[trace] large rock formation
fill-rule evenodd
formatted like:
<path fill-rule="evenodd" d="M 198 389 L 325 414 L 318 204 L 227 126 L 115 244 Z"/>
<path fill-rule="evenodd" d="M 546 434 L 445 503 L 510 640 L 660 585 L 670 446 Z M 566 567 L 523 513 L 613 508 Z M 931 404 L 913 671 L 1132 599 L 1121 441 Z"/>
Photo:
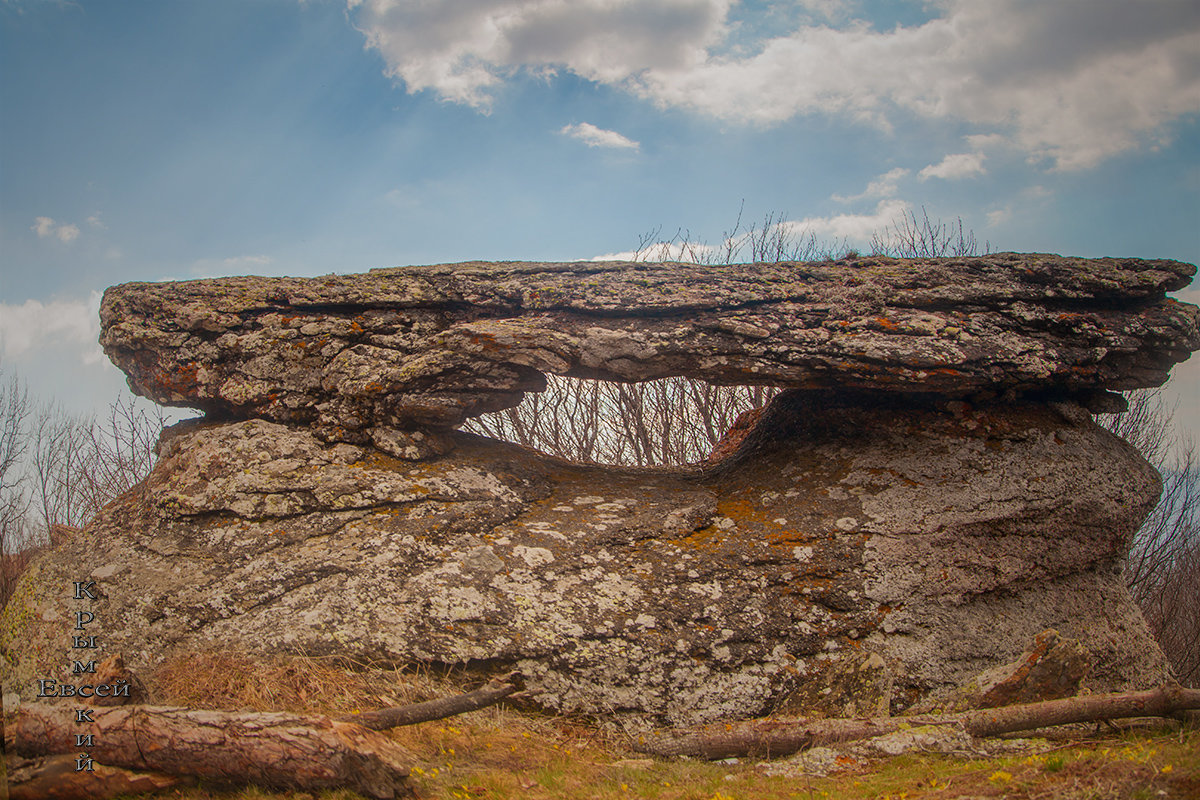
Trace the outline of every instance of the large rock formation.
<path fill-rule="evenodd" d="M 1047 389 L 1084 396 L 1099 389 L 1121 390 L 1163 383 L 1171 366 L 1196 348 L 1196 308 L 1163 300 L 1164 292 L 1185 287 L 1194 268 L 1180 262 L 1002 254 L 971 259 L 909 260 L 870 258 L 838 262 L 710 266 L 605 262 L 575 264 L 475 263 L 375 270 L 367 274 L 306 279 L 243 278 L 118 286 L 104 293 L 101 343 L 137 392 L 165 404 L 204 409 L 211 414 L 316 426 L 325 439 L 364 442 L 371 428 L 450 428 L 479 413 L 517 405 L 524 391 L 543 389 L 545 373 L 635 382 L 681 374 L 719 384 L 760 384 L 813 389 L 930 392 L 957 398 L 981 391 Z"/>
<path fill-rule="evenodd" d="M 1105 390 L 1156 384 L 1199 343 L 1197 309 L 1163 297 L 1188 282 L 1189 264 L 1002 254 L 979 259 L 759 265 L 714 270 L 684 265 L 449 265 L 307 280 L 246 278 L 114 288 L 104 297 L 102 342 L 139 391 L 164 402 L 205 408 L 210 417 L 169 430 L 149 482 L 110 506 L 28 575 L 7 612 L 5 630 L 20 628 L 16 681 L 26 694 L 37 676 L 67 680 L 62 656 L 75 608 L 90 607 L 104 652 L 122 651 L 135 671 L 183 649 L 218 647 L 266 654 L 296 650 L 395 662 L 521 668 L 532 696 L 548 709 L 595 714 L 622 711 L 681 723 L 754 715 L 813 696 L 847 658 L 883 666 L 894 709 L 1015 658 L 1038 632 L 1051 627 L 1092 651 L 1094 689 L 1150 684 L 1164 676 L 1164 660 L 1122 584 L 1120 566 L 1131 536 L 1156 501 L 1159 476 L 1129 445 L 1096 426 L 1080 403 L 1101 400 Z M 569 463 L 449 428 L 465 416 L 515 403 L 545 372 L 640 380 L 674 374 L 787 386 L 732 456 L 702 468 L 636 470 Z M 69 582 L 91 577 L 101 590 L 98 601 L 71 600 Z"/>

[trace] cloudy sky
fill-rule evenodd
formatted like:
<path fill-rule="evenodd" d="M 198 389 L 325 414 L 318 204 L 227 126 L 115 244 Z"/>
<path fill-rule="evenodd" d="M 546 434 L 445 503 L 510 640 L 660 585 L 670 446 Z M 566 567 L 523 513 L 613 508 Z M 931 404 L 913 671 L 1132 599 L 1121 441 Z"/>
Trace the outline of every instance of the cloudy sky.
<path fill-rule="evenodd" d="M 994 249 L 1200 260 L 1200 4 L 1192 0 L 800 0 L 794 3 L 717 0 L 80 0 L 0 0 L 0 370 L 19 374 L 39 396 L 78 411 L 109 403 L 123 382 L 96 347 L 98 295 L 112 283 L 254 273 L 304 275 L 473 259 L 575 260 L 629 251 L 656 228 L 717 245 L 739 216 L 751 223 L 770 215 L 797 230 L 859 246 L 907 211 L 962 221 Z M 1200 433 L 1200 358 L 1192 358 L 1172 383 L 1189 427 Z M 1200 302 L 1196 288 L 1179 297 Z"/>

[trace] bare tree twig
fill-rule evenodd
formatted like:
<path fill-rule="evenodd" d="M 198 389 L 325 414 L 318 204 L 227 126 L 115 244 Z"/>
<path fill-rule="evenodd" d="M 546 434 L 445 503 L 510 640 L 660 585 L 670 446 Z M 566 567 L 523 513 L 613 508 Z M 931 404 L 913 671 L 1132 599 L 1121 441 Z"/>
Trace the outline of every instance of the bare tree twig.
<path fill-rule="evenodd" d="M 517 692 L 519 673 L 514 672 L 494 679 L 484 686 L 457 696 L 340 717 L 338 721 L 351 722 L 376 731 L 444 718 L 476 710 L 492 705 Z"/>

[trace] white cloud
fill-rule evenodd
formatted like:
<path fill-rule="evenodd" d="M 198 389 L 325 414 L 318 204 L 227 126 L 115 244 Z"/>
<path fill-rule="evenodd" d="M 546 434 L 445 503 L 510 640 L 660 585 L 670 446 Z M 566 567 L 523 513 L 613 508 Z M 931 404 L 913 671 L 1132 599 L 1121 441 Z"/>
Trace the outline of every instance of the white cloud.
<path fill-rule="evenodd" d="M 629 261 L 636 260 L 639 255 L 639 251 L 621 251 L 594 256 L 584 260 L 593 261 Z"/>
<path fill-rule="evenodd" d="M 933 177 L 950 180 L 971 177 L 985 174 L 986 170 L 983 166 L 984 157 L 983 153 L 947 154 L 939 164 L 925 166 L 919 173 L 919 179 L 924 180 Z"/>
<path fill-rule="evenodd" d="M 90 216 L 86 220 L 87 224 L 92 228 L 98 230 L 106 230 L 107 226 L 102 222 L 99 212 Z"/>
<path fill-rule="evenodd" d="M 46 217 L 37 217 L 34 225 L 30 228 L 41 238 L 52 236 L 55 226 L 55 222 L 52 218 Z"/>
<path fill-rule="evenodd" d="M 56 238 L 65 243 L 69 243 L 78 237 L 80 233 L 78 226 L 68 223 L 57 223 L 54 219 L 49 217 L 40 216 L 35 219 L 35 224 L 29 229 L 36 233 L 39 238 Z"/>
<path fill-rule="evenodd" d="M 802 236 L 813 234 L 820 240 L 835 241 L 844 239 L 856 243 L 866 243 L 875 232 L 884 230 L 908 210 L 910 206 L 907 202 L 895 199 L 884 199 L 879 201 L 874 212 L 869 214 L 845 214 L 822 217 L 810 217 L 797 221 L 790 221 L 781 224 L 791 233 Z"/>
<path fill-rule="evenodd" d="M 673 261 L 688 262 L 702 262 L 715 252 L 715 248 L 709 245 L 674 241 L 661 241 L 645 245 L 641 250 L 610 253 L 592 257 L 589 261 L 624 261 L 667 262 Z"/>
<path fill-rule="evenodd" d="M 986 217 L 988 227 L 994 227 L 1008 221 L 1012 215 L 1012 209 L 1011 205 L 1007 205 L 1002 208 L 992 210 L 987 212 Z"/>
<path fill-rule="evenodd" d="M 976 152 L 1005 146 L 1011 144 L 1003 134 L 974 134 L 964 137 L 972 150 Z"/>
<path fill-rule="evenodd" d="M 526 68 L 541 76 L 561 66 L 583 77 L 605 83 L 619 83 L 642 69 L 687 67 L 704 61 L 706 46 L 717 41 L 730 0 L 573 0 L 488 0 L 400 3 L 389 0 L 349 0 L 348 5 L 370 48 L 378 50 L 387 63 L 387 75 L 403 82 L 410 93 L 433 88 L 442 98 L 486 110 L 493 101 L 492 90 L 515 69 Z"/>
<path fill-rule="evenodd" d="M 103 360 L 104 356 L 98 344 L 100 292 L 92 291 L 88 299 L 44 302 L 30 299 L 19 305 L 0 303 L 0 343 L 5 359 L 21 357 L 25 354 L 52 346 L 65 346 L 78 352 L 79 360 L 88 365 Z"/>
<path fill-rule="evenodd" d="M 989 0 L 939 0 L 941 15 L 921 24 L 878 31 L 859 19 L 838 25 L 808 24 L 761 42 L 749 56 L 714 55 L 735 31 L 727 16 L 732 0 L 494 0 L 398 3 L 393 0 L 348 0 L 356 24 L 387 62 L 387 72 L 413 92 L 430 88 L 445 100 L 488 109 L 500 84 L 519 69 L 545 75 L 561 68 L 590 80 L 624 87 L 662 106 L 687 108 L 716 118 L 769 124 L 806 114 L 837 114 L 886 128 L 897 109 L 931 118 L 967 122 L 994 145 L 1002 140 L 1022 149 L 1032 160 L 1050 160 L 1057 169 L 1085 168 L 1132 147 L 1168 141 L 1172 121 L 1200 110 L 1200 5 L 1193 0 Z M 846 5 L 812 1 L 804 5 L 839 15 Z"/>
<path fill-rule="evenodd" d="M 772 41 L 757 56 L 741 61 L 709 61 L 696 70 L 649 71 L 640 79 L 642 93 L 665 105 L 681 105 L 722 117 L 772 123 L 802 113 L 840 112 L 866 119 L 885 118 L 895 106 L 929 117 L 959 119 L 1006 134 L 1033 159 L 1051 158 L 1060 169 L 1085 167 L 1146 140 L 1162 140 L 1172 119 L 1200 110 L 1200 61 L 1192 55 L 1200 49 L 1200 5 L 1188 0 L 1152 0 L 1135 4 L 1113 0 L 1059 0 L 1053 4 L 1025 0 L 947 0 L 945 14 L 922 25 L 879 32 L 861 24 L 838 29 L 811 26 Z"/>
<path fill-rule="evenodd" d="M 909 170 L 904 168 L 895 168 L 871 180 L 864 191 L 856 195 L 846 196 L 835 194 L 831 198 L 838 202 L 847 203 L 864 199 L 888 197 L 895 195 L 898 190 L 898 181 L 909 174 Z"/>
<path fill-rule="evenodd" d="M 628 138 L 617 132 L 600 128 L 585 122 L 577 124 L 564 126 L 560 132 L 584 142 L 590 147 L 600 147 L 624 149 L 639 149 L 639 143 Z"/>

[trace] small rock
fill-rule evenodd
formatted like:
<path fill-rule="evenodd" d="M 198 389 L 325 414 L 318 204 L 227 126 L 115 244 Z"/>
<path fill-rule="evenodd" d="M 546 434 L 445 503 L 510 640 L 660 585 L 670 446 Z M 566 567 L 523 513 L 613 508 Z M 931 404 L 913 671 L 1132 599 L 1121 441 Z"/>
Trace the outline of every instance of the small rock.
<path fill-rule="evenodd" d="M 1092 655 L 1079 641 L 1062 639 L 1056 630 L 1048 629 L 1038 634 L 1028 650 L 1013 661 L 984 671 L 957 688 L 930 696 L 912 710 L 918 712 L 938 710 L 950 712 L 1036 702 L 1074 696 L 1089 673 L 1092 665 Z"/>

